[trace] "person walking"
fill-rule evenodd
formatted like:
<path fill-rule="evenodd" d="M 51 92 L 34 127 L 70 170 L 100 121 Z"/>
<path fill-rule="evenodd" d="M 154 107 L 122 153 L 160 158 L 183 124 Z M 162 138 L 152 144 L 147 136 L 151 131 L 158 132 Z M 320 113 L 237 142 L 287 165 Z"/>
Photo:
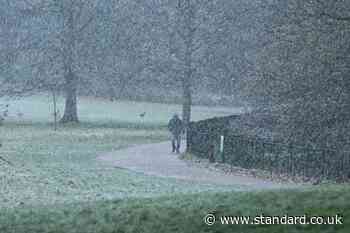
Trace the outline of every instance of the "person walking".
<path fill-rule="evenodd" d="M 181 119 L 179 118 L 178 114 L 174 114 L 174 115 L 170 120 L 168 124 L 168 128 L 170 132 L 172 135 L 172 152 L 180 153 L 181 139 L 181 135 L 183 131 L 183 123 Z"/>

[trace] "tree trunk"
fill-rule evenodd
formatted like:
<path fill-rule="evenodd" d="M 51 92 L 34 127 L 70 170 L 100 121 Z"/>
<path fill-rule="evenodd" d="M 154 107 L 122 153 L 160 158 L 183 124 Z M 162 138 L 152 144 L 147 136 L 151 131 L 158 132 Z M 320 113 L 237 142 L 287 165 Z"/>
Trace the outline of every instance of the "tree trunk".
<path fill-rule="evenodd" d="M 77 86 L 75 78 L 73 73 L 71 71 L 66 75 L 65 80 L 66 84 L 65 89 L 66 94 L 65 105 L 65 109 L 64 114 L 60 122 L 63 123 L 75 122 L 79 122 L 78 118 L 77 109 Z"/>
<path fill-rule="evenodd" d="M 193 77 L 192 62 L 193 39 L 193 34 L 188 33 L 189 37 L 185 39 L 185 70 L 182 82 L 183 94 L 183 95 L 182 118 L 184 123 L 185 129 L 186 131 L 191 119 L 192 95 L 192 75 Z"/>
<path fill-rule="evenodd" d="M 56 92 L 55 88 L 52 88 L 53 105 L 54 115 L 54 130 L 57 131 L 57 105 Z"/>
<path fill-rule="evenodd" d="M 74 22 L 73 11 L 71 8 L 67 8 L 67 13 L 66 17 L 67 23 L 67 31 L 65 35 L 65 40 L 63 40 L 64 50 L 64 73 L 66 98 L 65 103 L 65 109 L 63 117 L 60 121 L 61 123 L 78 122 L 77 105 L 77 80 L 73 70 L 73 64 L 74 60 L 73 55 L 73 51 L 75 51 L 74 28 Z"/>
<path fill-rule="evenodd" d="M 191 109 L 192 103 L 191 84 L 191 76 L 190 74 L 186 74 L 184 78 L 182 84 L 183 82 L 183 97 L 182 116 L 184 124 L 185 130 L 187 130 L 189 123 L 191 119 Z"/>
<path fill-rule="evenodd" d="M 194 10 L 190 0 L 185 0 L 181 1 L 179 0 L 178 5 L 179 15 L 183 17 L 184 21 L 183 28 L 181 28 L 182 33 L 180 35 L 184 41 L 184 70 L 182 78 L 183 97 L 182 112 L 182 117 L 186 134 L 191 118 L 192 96 L 192 92 L 191 88 L 192 84 L 193 72 L 192 66 L 193 60 L 194 42 L 193 44 L 195 30 L 193 29 L 194 25 Z"/>

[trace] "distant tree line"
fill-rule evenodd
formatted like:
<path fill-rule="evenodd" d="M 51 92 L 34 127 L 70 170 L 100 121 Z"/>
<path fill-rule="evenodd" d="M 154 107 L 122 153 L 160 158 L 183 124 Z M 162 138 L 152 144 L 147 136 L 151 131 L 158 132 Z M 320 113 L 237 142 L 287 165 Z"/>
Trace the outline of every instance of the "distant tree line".
<path fill-rule="evenodd" d="M 31 1 L 24 0 L 12 1 L 1 0 L 0 39 L 1 95 L 19 94 L 44 90 L 62 90 L 66 97 L 65 111 L 61 122 L 78 121 L 77 108 L 77 95 L 90 94 L 105 96 L 113 100 L 127 96 L 131 93 L 139 94 L 145 92 L 151 95 L 162 92 L 180 96 L 183 104 L 183 117 L 186 123 L 191 119 L 191 108 L 194 96 L 200 93 L 215 94 L 246 102 L 257 112 L 277 116 L 279 120 L 275 130 L 289 140 L 315 145 L 320 144 L 343 148 L 349 144 L 349 106 L 350 84 L 349 74 L 350 5 L 349 1 L 305 0 L 211 0 L 165 0 L 161 1 L 117 0 L 53 0 Z"/>

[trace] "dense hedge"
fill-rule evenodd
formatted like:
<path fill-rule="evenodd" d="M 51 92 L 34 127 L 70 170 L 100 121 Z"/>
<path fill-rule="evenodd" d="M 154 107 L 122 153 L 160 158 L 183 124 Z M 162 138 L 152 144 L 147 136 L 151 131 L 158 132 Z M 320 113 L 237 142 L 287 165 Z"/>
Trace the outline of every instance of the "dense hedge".
<path fill-rule="evenodd" d="M 235 119 L 239 117 L 237 114 L 232 116 L 224 117 L 218 117 L 210 119 L 190 123 L 188 132 L 187 137 L 187 147 L 189 152 L 194 154 L 199 157 L 207 158 L 211 152 L 213 146 L 215 151 L 217 155 L 220 137 L 222 135 L 226 135 L 229 130 L 230 121 Z"/>
<path fill-rule="evenodd" d="M 197 122 L 191 122 L 188 133 L 187 147 L 189 152 L 201 158 L 209 158 L 213 153 L 216 162 L 224 162 L 236 166 L 249 169 L 260 169 L 279 174 L 287 174 L 294 176 L 309 178 L 321 178 L 339 180 L 348 179 L 350 174 L 350 151 L 333 150 L 322 148 L 313 148 L 307 147 L 259 138 L 258 136 L 250 136 L 242 134 L 238 135 L 232 130 L 231 125 L 232 121 L 239 120 L 241 116 L 231 116 L 227 117 L 214 118 Z M 222 154 L 219 153 L 220 136 L 224 135 L 224 149 Z"/>

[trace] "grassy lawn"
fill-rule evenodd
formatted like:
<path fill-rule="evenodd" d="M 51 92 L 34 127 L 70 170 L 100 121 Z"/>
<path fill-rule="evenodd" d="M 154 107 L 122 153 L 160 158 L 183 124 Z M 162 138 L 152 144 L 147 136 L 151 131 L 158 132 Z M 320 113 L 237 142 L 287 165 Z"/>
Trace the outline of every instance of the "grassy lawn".
<path fill-rule="evenodd" d="M 136 199 L 105 201 L 75 205 L 62 205 L 54 208 L 42 207 L 11 210 L 3 214 L 0 219 L 5 224 L 0 224 L 0 232 L 33 233 L 45 232 L 56 233 L 60 232 L 105 233 L 123 232 L 128 233 L 180 232 L 184 233 L 203 232 L 233 232 L 256 233 L 311 232 L 316 233 L 325 232 L 334 233 L 349 232 L 350 224 L 350 206 L 349 201 L 350 195 L 350 187 L 332 186 L 322 188 L 299 191 L 291 190 L 287 191 L 241 192 L 203 193 L 191 195 L 182 195 L 167 197 L 144 199 Z M 222 225 L 219 217 L 224 215 L 239 216 L 261 216 L 259 215 L 270 216 L 282 215 L 297 216 L 305 215 L 309 217 L 316 216 L 333 216 L 339 213 L 343 218 L 343 225 Z M 217 221 L 213 226 L 205 226 L 203 218 L 209 213 L 215 213 Z"/>
<path fill-rule="evenodd" d="M 79 110 L 81 124 L 62 127 L 57 131 L 53 131 L 49 98 L 41 95 L 10 102 L 10 116 L 0 129 L 2 146 L 0 150 L 0 155 L 12 162 L 14 167 L 0 161 L 0 233 L 79 232 L 84 233 L 141 232 L 145 233 L 158 232 L 240 232 L 244 233 L 257 232 L 349 232 L 350 204 L 350 188 L 342 186 L 322 186 L 318 188 L 306 188 L 299 190 L 252 192 L 246 192 L 243 187 L 207 185 L 173 179 L 159 178 L 135 173 L 125 170 L 108 167 L 96 160 L 96 156 L 102 153 L 133 145 L 162 141 L 168 139 L 168 133 L 164 127 L 173 112 L 180 112 L 180 106 L 149 103 L 113 102 L 83 98 Z M 291 226 L 275 225 L 234 225 L 224 226 L 217 222 L 214 226 L 206 226 L 202 218 L 209 213 L 215 213 L 218 220 L 221 215 L 253 216 L 260 215 L 313 215 L 331 216 L 337 214 L 343 215 L 345 224 L 340 226 L 328 225 L 295 225 Z M 202 119 L 207 117 L 235 113 L 237 109 L 194 107 L 194 119 Z M 148 112 L 143 120 L 139 116 L 140 112 Z M 16 112 L 22 112 L 24 116 L 18 117 Z M 0 103 L 8 102 L 1 98 Z"/>
<path fill-rule="evenodd" d="M 80 120 L 83 122 L 100 126 L 103 125 L 128 126 L 128 124 L 133 126 L 138 125 L 144 126 L 147 125 L 156 126 L 165 125 L 174 113 L 181 113 L 182 109 L 182 105 L 126 101 L 116 101 L 112 102 L 101 99 L 87 97 L 85 98 L 79 98 L 79 104 L 78 109 Z M 53 121 L 53 106 L 51 96 L 47 95 L 36 96 L 28 97 L 16 100 L 8 100 L 4 98 L 0 99 L 0 104 L 10 102 L 9 111 L 9 120 L 14 121 L 37 122 L 41 123 L 44 122 Z M 217 107 L 197 106 L 193 106 L 192 119 L 197 120 L 209 118 L 215 116 L 223 116 L 241 112 L 244 109 L 238 108 Z M 58 108 L 61 115 L 63 114 L 64 98 L 58 98 Z M 146 112 L 145 118 L 141 118 L 139 114 Z M 19 112 L 24 113 L 21 118 L 17 117 Z"/>
<path fill-rule="evenodd" d="M 168 134 L 164 127 L 171 114 L 180 106 L 174 105 L 167 108 L 161 104 L 134 104 L 121 102 L 113 103 L 100 100 L 82 99 L 80 108 L 81 124 L 61 127 L 55 132 L 50 121 L 50 103 L 46 96 L 36 96 L 10 102 L 9 118 L 0 129 L 1 135 L 0 139 L 3 145 L 0 150 L 0 155 L 13 163 L 12 167 L 0 161 L 0 207 L 33 206 L 40 204 L 52 204 L 82 202 L 130 197 L 147 197 L 167 195 L 179 193 L 192 193 L 209 190 L 232 190 L 234 187 L 217 187 L 213 185 L 201 185 L 183 181 L 146 176 L 119 169 L 111 168 L 96 160 L 97 155 L 132 145 L 156 142 L 168 139 Z M 143 105 L 153 114 L 159 113 L 159 117 L 152 121 L 152 117 L 141 122 L 137 113 L 144 110 Z M 198 118 L 208 115 L 207 108 L 197 107 L 194 113 Z M 23 112 L 23 117 L 17 117 L 17 111 Z M 125 112 L 136 115 L 128 118 Z M 214 110 L 213 114 L 223 110 L 219 108 Z"/>

